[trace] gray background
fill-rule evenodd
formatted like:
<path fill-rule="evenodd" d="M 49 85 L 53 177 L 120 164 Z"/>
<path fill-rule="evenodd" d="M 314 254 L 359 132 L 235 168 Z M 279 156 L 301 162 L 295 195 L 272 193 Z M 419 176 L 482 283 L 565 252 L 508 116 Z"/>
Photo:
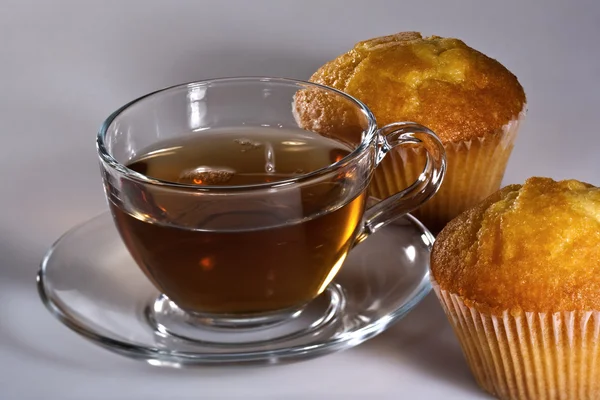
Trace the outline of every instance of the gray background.
<path fill-rule="evenodd" d="M 159 369 L 109 353 L 83 340 L 53 319 L 40 304 L 33 282 L 38 263 L 48 246 L 65 230 L 106 209 L 95 156 L 94 135 L 103 118 L 125 102 L 160 87 L 196 79 L 236 75 L 273 75 L 307 79 L 319 65 L 350 48 L 356 41 L 404 30 L 455 37 L 499 60 L 518 76 L 528 95 L 529 113 L 508 167 L 505 183 L 520 182 L 533 175 L 580 179 L 600 186 L 598 110 L 600 85 L 600 1 L 497 1 L 326 1 L 0 1 L 0 191 L 0 397 L 4 399 L 37 398 L 75 399 L 244 398 L 377 398 L 453 399 L 486 398 L 473 383 L 454 337 L 433 297 L 427 298 L 413 313 L 382 335 L 354 349 L 311 361 L 278 367 L 180 370 Z"/>

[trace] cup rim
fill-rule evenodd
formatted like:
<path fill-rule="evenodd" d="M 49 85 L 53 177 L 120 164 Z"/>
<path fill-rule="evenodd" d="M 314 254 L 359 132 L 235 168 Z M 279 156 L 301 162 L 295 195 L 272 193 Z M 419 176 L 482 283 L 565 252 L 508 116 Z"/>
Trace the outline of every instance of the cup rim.
<path fill-rule="evenodd" d="M 109 167 L 128 178 L 143 183 L 173 189 L 184 189 L 196 191 L 204 191 L 219 192 L 239 190 L 262 190 L 302 183 L 309 181 L 346 166 L 363 153 L 369 146 L 376 135 L 377 125 L 374 115 L 364 103 L 352 96 L 337 89 L 316 83 L 296 79 L 260 76 L 239 76 L 192 81 L 163 88 L 146 94 L 127 103 L 112 113 L 102 124 L 97 134 L 96 141 L 97 152 L 102 162 Z M 245 82 L 255 83 L 262 82 L 268 82 L 317 88 L 345 98 L 357 106 L 368 121 L 368 126 L 359 145 L 349 154 L 340 160 L 329 165 L 299 176 L 274 182 L 248 185 L 219 186 L 213 185 L 196 185 L 173 182 L 150 177 L 135 171 L 120 163 L 109 153 L 104 140 L 109 128 L 121 114 L 140 102 L 150 99 L 158 95 L 178 90 L 187 87 L 200 87 L 212 84 L 239 83 Z"/>

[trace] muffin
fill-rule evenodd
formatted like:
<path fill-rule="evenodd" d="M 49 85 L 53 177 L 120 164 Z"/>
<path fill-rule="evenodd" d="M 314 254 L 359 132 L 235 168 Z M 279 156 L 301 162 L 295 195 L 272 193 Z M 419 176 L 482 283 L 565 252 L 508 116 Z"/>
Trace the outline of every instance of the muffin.
<path fill-rule="evenodd" d="M 311 81 L 339 89 L 364 102 L 374 114 L 380 127 L 393 122 L 410 121 L 422 124 L 433 130 L 444 143 L 447 157 L 447 169 L 444 181 L 438 193 L 414 214 L 436 233 L 452 218 L 497 190 L 500 186 L 520 122 L 525 113 L 526 96 L 516 77 L 498 62 L 469 47 L 459 40 L 434 36 L 426 38 L 415 32 L 406 32 L 360 42 L 348 52 L 325 64 L 312 75 Z M 370 187 L 371 196 L 384 198 L 396 193 L 414 182 L 423 169 L 425 156 L 418 148 L 395 148 L 386 156 L 376 171 Z M 331 125 L 337 121 L 325 121 L 315 120 L 316 127 L 323 127 L 324 123 Z"/>
<path fill-rule="evenodd" d="M 431 269 L 434 289 L 460 342 L 468 363 L 479 385 L 488 392 L 502 399 L 600 399 L 600 259 L 600 189 L 574 180 L 556 181 L 546 178 L 530 178 L 522 185 L 512 185 L 502 189 L 451 221 L 437 237 L 431 254 Z"/>

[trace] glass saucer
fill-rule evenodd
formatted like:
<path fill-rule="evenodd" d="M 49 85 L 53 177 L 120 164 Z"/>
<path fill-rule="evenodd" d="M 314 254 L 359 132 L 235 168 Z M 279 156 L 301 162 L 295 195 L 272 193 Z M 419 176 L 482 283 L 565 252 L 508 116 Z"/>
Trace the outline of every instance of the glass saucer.
<path fill-rule="evenodd" d="M 429 291 L 429 257 L 434 238 L 418 220 L 408 215 L 383 228 L 352 250 L 338 275 L 325 292 L 283 323 L 236 330 L 211 326 L 200 321 L 186 320 L 176 305 L 160 294 L 138 268 L 123 244 L 108 212 L 72 229 L 59 239 L 45 256 L 38 274 L 38 290 L 43 302 L 53 315 L 71 329 L 97 344 L 122 355 L 144 360 L 153 365 L 174 366 L 229 363 L 275 363 L 313 357 L 353 347 L 383 331 L 410 311 Z"/>

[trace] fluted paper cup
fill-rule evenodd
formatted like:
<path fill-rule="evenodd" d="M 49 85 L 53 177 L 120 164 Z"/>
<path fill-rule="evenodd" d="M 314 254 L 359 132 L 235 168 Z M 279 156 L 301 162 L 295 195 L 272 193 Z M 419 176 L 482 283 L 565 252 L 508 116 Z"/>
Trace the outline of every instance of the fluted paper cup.
<path fill-rule="evenodd" d="M 468 364 L 477 382 L 484 390 L 501 399 L 520 400 L 577 400 L 600 399 L 600 349 L 598 345 L 600 333 L 600 311 L 569 311 L 553 313 L 542 313 L 528 312 L 512 313 L 505 311 L 499 315 L 488 314 L 466 304 L 460 296 L 442 289 L 434 282 L 433 287 L 458 338 Z"/>
<path fill-rule="evenodd" d="M 447 160 L 447 168 L 444 180 L 437 194 L 412 214 L 419 218 L 432 232 L 437 233 L 452 219 L 465 210 L 473 206 L 500 188 L 508 160 L 512 151 L 519 127 L 526 114 L 526 106 L 517 118 L 508 122 L 501 130 L 468 141 L 450 142 L 444 144 Z M 382 161 L 376 170 L 369 189 L 372 196 L 382 199 L 396 193 L 412 184 L 423 170 L 425 155 L 417 148 L 408 148 L 399 146 L 390 152 Z"/>

